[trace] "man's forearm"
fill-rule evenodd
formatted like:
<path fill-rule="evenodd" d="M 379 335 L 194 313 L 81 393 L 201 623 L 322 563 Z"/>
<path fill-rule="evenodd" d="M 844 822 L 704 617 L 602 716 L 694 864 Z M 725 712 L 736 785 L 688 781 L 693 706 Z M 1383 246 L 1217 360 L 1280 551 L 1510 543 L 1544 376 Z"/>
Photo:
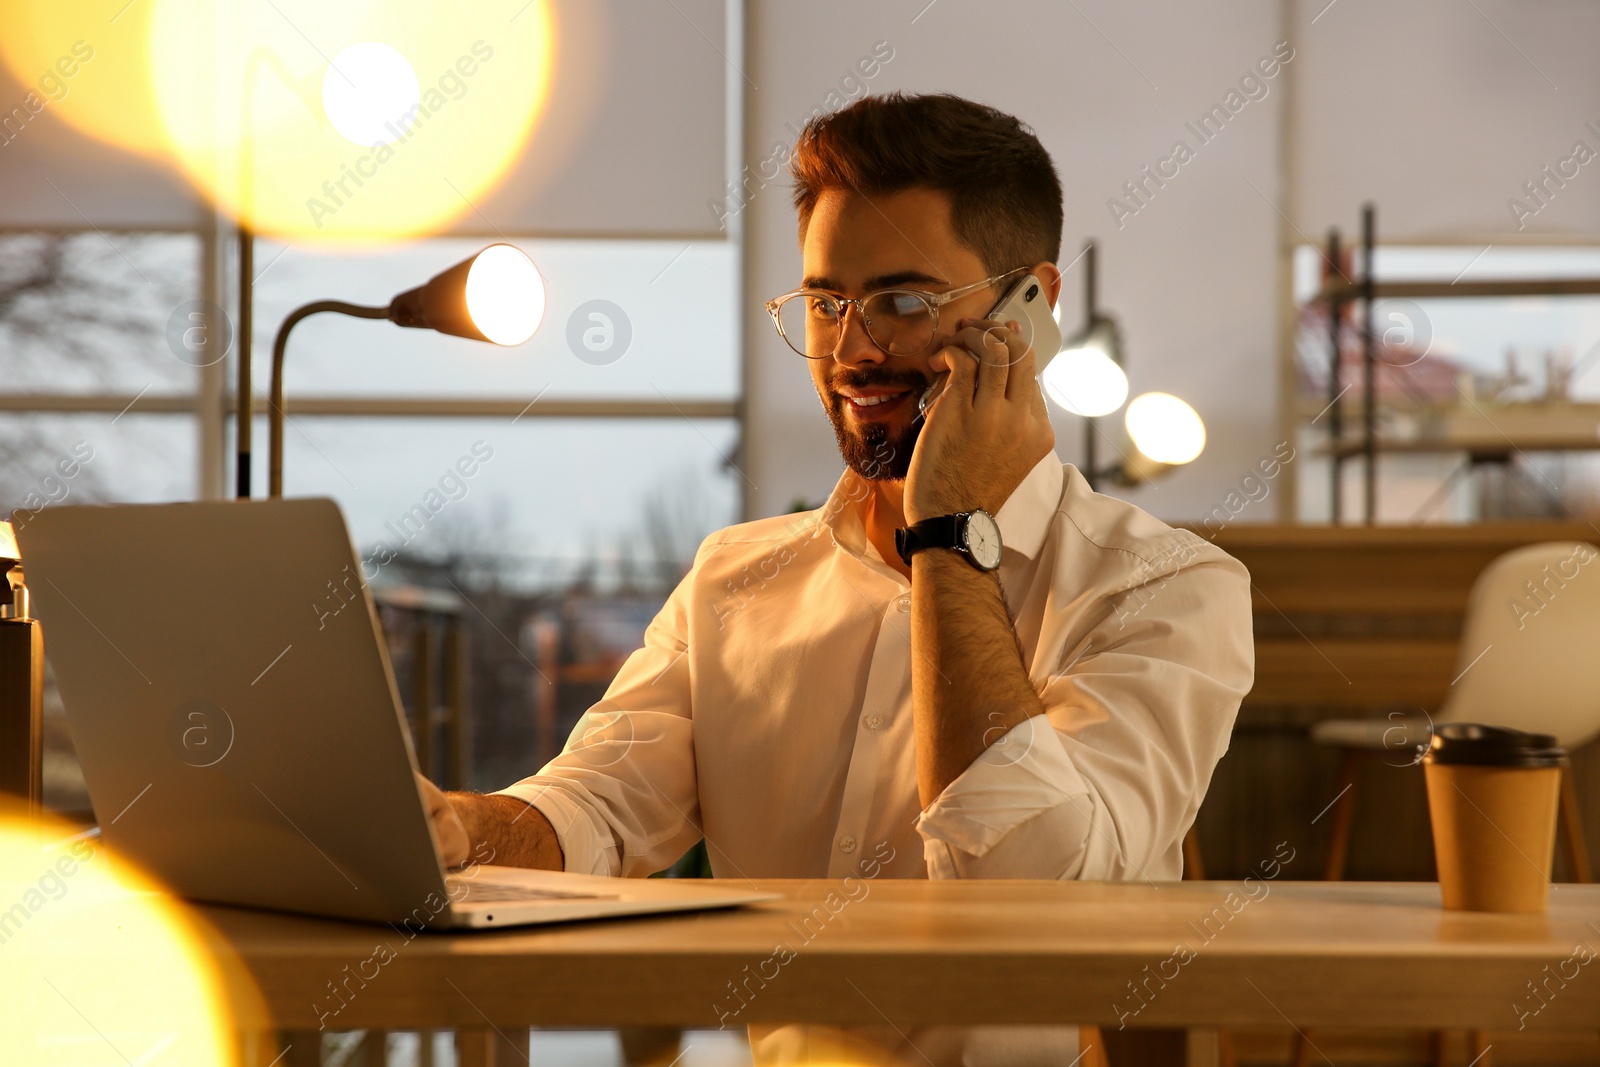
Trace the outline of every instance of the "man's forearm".
<path fill-rule="evenodd" d="M 554 827 L 538 809 L 517 798 L 499 794 L 493 795 L 453 792 L 446 795 L 462 820 L 469 839 L 469 853 L 475 861 L 501 865 L 553 870 L 564 870 L 564 858 Z"/>
<path fill-rule="evenodd" d="M 912 676 L 919 797 L 925 808 L 993 743 L 1044 707 L 1025 670 L 998 580 L 993 573 L 979 571 L 954 552 L 927 549 L 913 557 Z"/>

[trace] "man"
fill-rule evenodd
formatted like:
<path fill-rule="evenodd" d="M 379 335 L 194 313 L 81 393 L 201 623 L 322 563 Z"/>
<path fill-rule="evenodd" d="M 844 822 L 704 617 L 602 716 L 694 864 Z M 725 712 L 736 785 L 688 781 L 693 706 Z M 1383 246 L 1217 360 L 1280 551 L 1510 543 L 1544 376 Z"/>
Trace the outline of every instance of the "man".
<path fill-rule="evenodd" d="M 1253 674 L 1248 577 L 1242 566 L 1208 543 L 1089 488 L 1080 473 L 1059 463 L 1032 352 L 1014 324 L 983 319 L 1008 284 L 1031 270 L 1056 302 L 1062 207 L 1059 179 L 1039 140 L 1012 116 L 951 96 L 866 97 L 805 127 L 793 161 L 804 277 L 802 289 L 768 304 L 787 342 L 806 362 L 848 468 L 825 505 L 813 513 L 747 522 L 711 535 L 635 652 L 555 761 L 497 795 L 429 793 L 440 838 L 452 862 L 486 841 L 500 863 L 642 877 L 669 865 L 703 836 L 719 877 L 1178 879 L 1182 846 Z M 895 532 L 910 526 L 933 543 L 901 558 Z M 922 396 L 943 384 L 923 415 Z"/>

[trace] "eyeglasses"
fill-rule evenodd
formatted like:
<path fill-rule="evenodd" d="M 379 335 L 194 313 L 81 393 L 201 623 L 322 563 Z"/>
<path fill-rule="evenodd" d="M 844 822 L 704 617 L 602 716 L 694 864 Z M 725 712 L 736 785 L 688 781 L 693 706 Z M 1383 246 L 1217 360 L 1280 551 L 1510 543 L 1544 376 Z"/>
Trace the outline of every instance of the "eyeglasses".
<path fill-rule="evenodd" d="M 939 308 L 959 298 L 1027 270 L 1026 266 L 939 294 L 904 288 L 889 288 L 870 293 L 858 299 L 841 297 L 821 290 L 801 288 L 768 301 L 765 306 L 779 334 L 795 352 L 810 359 L 828 359 L 837 349 L 847 308 L 854 307 L 872 343 L 890 355 L 917 355 L 929 350 L 937 334 Z"/>

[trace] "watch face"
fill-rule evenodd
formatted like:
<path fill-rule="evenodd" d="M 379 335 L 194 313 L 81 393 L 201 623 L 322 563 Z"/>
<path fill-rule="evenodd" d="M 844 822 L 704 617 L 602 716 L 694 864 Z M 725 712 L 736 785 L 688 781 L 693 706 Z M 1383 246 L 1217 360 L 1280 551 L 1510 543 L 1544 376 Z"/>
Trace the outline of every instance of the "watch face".
<path fill-rule="evenodd" d="M 986 570 L 993 570 L 999 566 L 1002 554 L 1002 541 L 998 525 L 988 513 L 980 510 L 970 513 L 965 526 L 965 542 L 968 553 L 974 563 Z"/>

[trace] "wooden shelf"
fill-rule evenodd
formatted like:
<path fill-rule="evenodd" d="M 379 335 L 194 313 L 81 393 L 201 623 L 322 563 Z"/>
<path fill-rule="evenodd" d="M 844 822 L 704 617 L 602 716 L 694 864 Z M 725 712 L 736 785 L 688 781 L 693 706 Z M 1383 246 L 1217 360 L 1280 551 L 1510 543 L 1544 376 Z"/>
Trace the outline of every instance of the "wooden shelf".
<path fill-rule="evenodd" d="M 1502 437 L 1473 439 L 1427 439 L 1378 441 L 1374 446 L 1377 454 L 1412 454 L 1469 453 L 1478 459 L 1502 461 L 1517 453 L 1600 451 L 1600 438 L 1589 436 L 1582 438 L 1543 438 L 1519 440 L 1508 440 Z M 1365 454 L 1365 446 L 1360 440 L 1350 440 L 1335 445 L 1318 447 L 1315 454 L 1348 459 Z"/>
<path fill-rule="evenodd" d="M 1600 404 L 1553 401 L 1503 404 L 1456 404 L 1415 411 L 1422 424 L 1414 436 L 1379 438 L 1374 442 L 1376 452 L 1416 454 L 1466 452 L 1483 459 L 1503 461 L 1520 452 L 1600 451 Z M 1347 458 L 1364 453 L 1364 441 L 1353 437 L 1319 446 L 1318 454 Z"/>

